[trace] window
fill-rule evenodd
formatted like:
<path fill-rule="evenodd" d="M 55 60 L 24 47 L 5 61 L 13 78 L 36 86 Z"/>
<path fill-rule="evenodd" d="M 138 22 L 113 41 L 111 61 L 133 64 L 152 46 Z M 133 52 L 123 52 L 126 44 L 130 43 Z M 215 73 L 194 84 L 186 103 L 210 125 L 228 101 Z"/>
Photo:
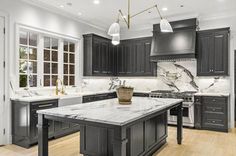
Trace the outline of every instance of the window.
<path fill-rule="evenodd" d="M 67 38 L 69 37 L 64 38 L 60 35 L 54 35 L 50 33 L 37 32 L 36 30 L 28 29 L 24 28 L 20 28 L 18 32 L 19 32 L 19 62 L 17 66 L 19 65 L 19 88 L 39 87 L 37 86 L 49 87 L 56 86 L 56 82 L 59 77 L 62 80 L 66 86 L 75 86 L 75 81 L 76 75 L 75 73 L 76 61 L 75 57 L 77 53 L 75 48 L 78 40 Z"/>
<path fill-rule="evenodd" d="M 37 49 L 38 42 L 38 38 L 37 34 L 34 33 L 21 31 L 20 34 L 19 44 L 20 42 L 19 51 L 19 86 L 22 87 L 37 87 L 37 55 L 38 47 Z"/>
<path fill-rule="evenodd" d="M 63 66 L 64 71 L 63 73 L 64 85 L 71 86 L 75 85 L 75 44 L 67 41 L 64 41 L 64 60 L 63 58 L 64 62 L 64 68 Z"/>
<path fill-rule="evenodd" d="M 56 86 L 56 82 L 58 78 L 58 39 L 51 38 L 47 37 L 44 37 L 44 78 L 43 76 L 44 82 L 44 86 Z"/>

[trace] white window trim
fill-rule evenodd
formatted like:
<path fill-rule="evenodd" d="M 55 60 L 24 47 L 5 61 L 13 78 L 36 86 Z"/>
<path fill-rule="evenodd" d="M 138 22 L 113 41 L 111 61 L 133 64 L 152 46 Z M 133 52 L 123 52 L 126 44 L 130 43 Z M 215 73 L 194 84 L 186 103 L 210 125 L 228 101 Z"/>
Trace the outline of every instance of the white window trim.
<path fill-rule="evenodd" d="M 16 46 L 15 45 L 16 55 L 15 54 L 16 58 L 15 72 L 17 77 L 16 84 L 16 90 L 18 91 L 25 90 L 25 88 L 20 88 L 19 85 L 19 45 L 20 47 L 19 41 L 19 37 L 20 31 L 24 30 L 27 31 L 36 33 L 38 36 L 38 44 L 37 48 L 38 50 L 37 55 L 38 61 L 37 59 L 38 64 L 37 69 L 38 74 L 37 79 L 37 87 L 29 87 L 30 90 L 45 89 L 54 89 L 55 87 L 56 86 L 44 87 L 43 83 L 43 66 L 44 68 L 43 61 L 43 50 L 44 40 L 43 40 L 45 36 L 55 38 L 59 39 L 58 57 L 58 76 L 62 81 L 63 79 L 63 55 L 64 49 L 63 44 L 64 40 L 75 43 L 75 86 L 79 85 L 78 84 L 76 80 L 80 78 L 79 73 L 81 72 L 76 72 L 80 70 L 80 61 L 79 57 L 81 56 L 80 53 L 82 49 L 80 47 L 81 43 L 81 39 L 79 38 L 61 34 L 58 33 L 45 30 L 28 26 L 21 24 L 16 24 L 16 36 L 15 40 Z M 68 88 L 72 88 L 72 86 L 65 86 Z"/>

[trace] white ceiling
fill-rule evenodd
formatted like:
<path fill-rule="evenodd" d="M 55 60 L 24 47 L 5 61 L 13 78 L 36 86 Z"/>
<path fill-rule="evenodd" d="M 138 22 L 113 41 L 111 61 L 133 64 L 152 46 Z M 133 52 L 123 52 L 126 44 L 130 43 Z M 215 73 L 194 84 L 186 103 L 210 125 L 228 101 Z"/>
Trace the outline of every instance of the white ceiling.
<path fill-rule="evenodd" d="M 26 2 L 61 13 L 72 17 L 87 23 L 95 26 L 103 30 L 107 30 L 111 23 L 115 21 L 117 17 L 119 8 L 127 15 L 127 0 L 100 0 L 100 4 L 97 5 L 93 3 L 93 0 L 23 0 Z M 160 10 L 162 15 L 171 21 L 174 20 L 184 19 L 193 17 L 206 18 L 215 18 L 221 16 L 225 16 L 231 14 L 236 14 L 236 0 L 131 0 L 131 14 L 136 13 L 153 5 L 158 4 Z M 158 23 L 160 19 L 155 9 L 153 9 L 151 13 L 147 12 L 136 17 L 132 19 L 131 24 L 131 28 L 136 29 L 141 29 L 145 27 L 152 27 L 152 24 Z M 162 7 L 167 7 L 169 11 L 162 11 Z M 125 24 L 121 24 L 123 29 L 126 29 Z M 67 3 L 72 3 L 72 6 L 67 5 Z M 65 6 L 61 9 L 60 5 Z M 78 15 L 78 13 L 82 13 L 82 15 Z M 180 7 L 181 4 L 185 7 Z"/>

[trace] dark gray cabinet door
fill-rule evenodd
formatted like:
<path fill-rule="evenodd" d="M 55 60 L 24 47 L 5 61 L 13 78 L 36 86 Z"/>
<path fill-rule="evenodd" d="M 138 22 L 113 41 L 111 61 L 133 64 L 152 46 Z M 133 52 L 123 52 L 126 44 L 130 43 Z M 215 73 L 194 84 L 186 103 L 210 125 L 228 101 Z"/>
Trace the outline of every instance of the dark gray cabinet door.
<path fill-rule="evenodd" d="M 215 54 L 214 59 L 214 73 L 218 75 L 227 75 L 228 73 L 228 31 L 223 30 L 225 31 L 220 31 L 215 33 L 214 36 L 214 50 Z"/>
<path fill-rule="evenodd" d="M 201 76 L 207 76 L 212 74 L 213 72 L 213 64 L 214 52 L 213 50 L 214 46 L 214 42 L 213 33 L 209 33 L 211 32 L 207 33 L 198 33 L 198 75 Z"/>
<path fill-rule="evenodd" d="M 224 28 L 226 29 L 207 30 L 198 32 L 198 40 L 197 38 L 198 46 L 197 51 L 198 55 L 197 60 L 197 75 L 200 76 L 223 76 L 223 75 L 227 76 L 228 74 L 228 38 L 229 28 Z"/>

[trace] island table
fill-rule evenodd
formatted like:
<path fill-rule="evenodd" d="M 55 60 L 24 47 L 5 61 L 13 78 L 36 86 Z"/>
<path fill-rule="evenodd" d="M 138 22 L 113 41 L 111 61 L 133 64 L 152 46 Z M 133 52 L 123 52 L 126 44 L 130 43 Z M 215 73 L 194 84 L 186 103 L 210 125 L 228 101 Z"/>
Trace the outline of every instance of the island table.
<path fill-rule="evenodd" d="M 48 156 L 48 120 L 52 120 L 68 122 L 80 124 L 80 153 L 86 156 L 149 156 L 155 152 L 166 143 L 167 133 L 167 111 L 173 108 L 177 108 L 178 112 L 177 119 L 177 143 L 181 145 L 182 139 L 182 99 L 148 98 L 150 97 L 133 97 L 131 105 L 121 105 L 118 103 L 118 99 L 112 99 L 88 103 L 55 108 L 38 111 L 38 156 Z"/>

